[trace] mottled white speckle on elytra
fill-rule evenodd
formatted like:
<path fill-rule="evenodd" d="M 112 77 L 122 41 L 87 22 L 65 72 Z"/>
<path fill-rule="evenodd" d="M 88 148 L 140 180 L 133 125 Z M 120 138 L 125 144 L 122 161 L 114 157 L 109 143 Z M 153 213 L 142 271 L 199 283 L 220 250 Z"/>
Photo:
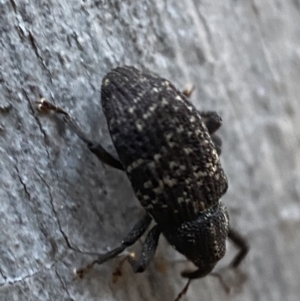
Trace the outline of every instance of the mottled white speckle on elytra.
<path fill-rule="evenodd" d="M 143 184 L 143 185 L 145 189 L 148 189 L 152 187 L 153 186 L 151 181 L 150 180 L 148 181 Z"/>
<path fill-rule="evenodd" d="M 136 106 L 133 106 L 129 108 L 128 111 L 128 112 L 132 114 L 132 112 L 133 114 L 136 109 Z"/>
<path fill-rule="evenodd" d="M 200 181 L 196 181 L 198 182 L 196 183 L 198 187 L 201 187 L 203 185 L 203 181 L 202 180 L 198 180 Z"/>
<path fill-rule="evenodd" d="M 150 197 L 147 195 L 143 195 L 143 200 L 146 201 L 150 200 Z"/>
<path fill-rule="evenodd" d="M 199 171 L 198 173 L 194 173 L 195 178 L 199 178 L 207 176 L 207 172 L 203 171 Z"/>
<path fill-rule="evenodd" d="M 104 82 L 104 85 L 107 86 L 110 84 L 110 80 L 108 79 L 107 78 Z"/>
<path fill-rule="evenodd" d="M 179 125 L 176 130 L 177 133 L 179 134 L 185 131 L 184 130 L 184 129 L 182 125 Z"/>
<path fill-rule="evenodd" d="M 161 155 L 159 154 L 155 154 L 154 157 L 154 159 L 156 162 L 160 160 L 161 159 Z"/>
<path fill-rule="evenodd" d="M 205 203 L 203 202 L 198 202 L 200 203 L 195 203 L 195 209 L 197 209 L 201 211 L 203 211 L 205 208 Z"/>
<path fill-rule="evenodd" d="M 186 155 L 188 155 L 192 153 L 194 151 L 192 149 L 188 147 L 189 148 L 185 148 L 183 149 Z"/>
<path fill-rule="evenodd" d="M 212 155 L 215 160 L 218 160 L 219 158 L 219 157 L 215 149 L 212 149 Z"/>
<path fill-rule="evenodd" d="M 148 108 L 150 109 L 148 110 L 153 111 L 157 108 L 157 104 L 153 104 L 153 105 Z"/>
<path fill-rule="evenodd" d="M 217 169 L 216 165 L 215 165 L 211 163 L 206 163 L 206 166 L 210 173 L 215 173 Z"/>
<path fill-rule="evenodd" d="M 226 224 L 230 223 L 229 222 L 227 214 L 224 213 L 224 216 Z"/>
<path fill-rule="evenodd" d="M 140 165 L 144 163 L 144 160 L 143 159 L 139 159 L 135 161 L 130 164 L 127 168 L 127 172 L 129 172 L 129 173 L 133 170 L 140 166 Z"/>
<path fill-rule="evenodd" d="M 159 186 L 160 188 L 164 188 L 164 182 L 161 180 L 159 180 Z"/>
<path fill-rule="evenodd" d="M 186 170 L 186 166 L 185 165 L 181 165 L 179 166 L 180 170 L 186 171 L 184 170 Z"/>
<path fill-rule="evenodd" d="M 190 178 L 186 178 L 185 181 L 186 184 L 190 184 L 192 181 L 192 179 Z"/>
<path fill-rule="evenodd" d="M 189 238 L 188 241 L 189 243 L 194 244 L 195 244 L 195 239 L 193 238 Z"/>
<path fill-rule="evenodd" d="M 148 162 L 148 167 L 151 169 L 155 169 L 156 167 L 156 166 L 155 162 L 150 162 L 149 164 Z"/>
<path fill-rule="evenodd" d="M 214 173 L 216 172 L 217 168 L 214 164 L 211 168 L 211 172 Z"/>
<path fill-rule="evenodd" d="M 116 120 L 114 117 L 110 119 L 109 124 L 111 126 L 115 124 Z"/>
<path fill-rule="evenodd" d="M 144 124 L 141 120 L 137 120 L 135 123 L 136 126 L 139 132 L 142 132 L 144 128 Z"/>
<path fill-rule="evenodd" d="M 143 82 L 147 81 L 147 78 L 143 77 L 141 77 L 139 78 L 140 82 Z"/>
<path fill-rule="evenodd" d="M 177 100 L 183 102 L 183 99 L 178 95 L 174 98 Z"/>
<path fill-rule="evenodd" d="M 153 205 L 151 203 L 149 204 L 145 207 L 149 210 L 150 208 L 150 210 L 153 209 Z"/>
<path fill-rule="evenodd" d="M 213 223 L 210 223 L 210 227 L 211 233 L 214 237 L 216 234 L 216 229 Z M 216 241 L 213 242 L 216 243 Z"/>
<path fill-rule="evenodd" d="M 155 187 L 157 188 L 153 188 L 153 192 L 156 194 L 161 194 L 163 191 L 164 190 L 160 187 Z"/>
<path fill-rule="evenodd" d="M 179 111 L 179 107 L 177 106 L 173 106 L 175 112 Z"/>
<path fill-rule="evenodd" d="M 152 200 L 153 205 L 154 204 L 158 204 L 158 202 L 157 198 L 156 198 Z"/>
<path fill-rule="evenodd" d="M 163 106 L 167 106 L 169 103 L 166 98 L 163 98 L 162 100 L 162 104 Z"/>
<path fill-rule="evenodd" d="M 136 169 L 139 165 L 137 161 L 133 162 L 131 165 L 132 169 Z"/>
<path fill-rule="evenodd" d="M 170 141 L 173 136 L 173 133 L 170 133 L 166 135 L 166 140 L 169 147 L 172 148 L 175 146 L 175 143 L 171 141 Z"/>
<path fill-rule="evenodd" d="M 195 132 L 197 136 L 201 135 L 202 131 L 200 129 L 196 129 L 196 131 Z"/>
<path fill-rule="evenodd" d="M 138 161 L 135 161 L 131 163 L 131 167 L 134 169 L 138 167 L 139 166 L 137 162 Z"/>
<path fill-rule="evenodd" d="M 193 107 L 188 105 L 186 105 L 186 106 L 189 111 L 193 111 Z"/>
<path fill-rule="evenodd" d="M 205 149 L 206 153 L 208 154 L 210 151 L 211 147 L 208 145 Z"/>
<path fill-rule="evenodd" d="M 144 120 L 148 119 L 151 115 L 152 114 L 146 113 L 142 115 L 142 116 Z"/>
<path fill-rule="evenodd" d="M 190 117 L 190 122 L 192 123 L 196 121 L 196 118 L 193 116 Z"/>
<path fill-rule="evenodd" d="M 159 91 L 155 86 L 152 90 L 152 92 L 158 93 Z"/>
<path fill-rule="evenodd" d="M 163 83 L 162 81 L 162 85 L 166 87 L 168 87 L 170 85 L 168 81 L 164 81 Z"/>
<path fill-rule="evenodd" d="M 137 160 L 138 164 L 139 165 L 140 165 L 144 163 L 144 159 L 141 158 Z"/>
<path fill-rule="evenodd" d="M 167 186 L 172 187 L 178 183 L 176 179 L 173 179 L 168 176 L 167 176 L 163 178 L 163 181 Z"/>
<path fill-rule="evenodd" d="M 202 141 L 208 141 L 208 142 L 210 141 L 206 138 L 208 137 L 205 137 L 205 134 L 204 136 L 203 131 L 199 131 L 199 135 L 198 136 L 201 140 Z"/>
<path fill-rule="evenodd" d="M 177 165 L 178 167 L 178 163 L 174 161 L 170 161 L 172 162 L 169 162 L 169 166 L 171 170 L 172 169 L 176 167 Z"/>
<path fill-rule="evenodd" d="M 166 139 L 169 140 L 173 137 L 173 133 L 169 133 L 166 135 Z"/>
<path fill-rule="evenodd" d="M 185 201 L 183 197 L 179 197 L 178 196 L 177 201 L 179 204 L 184 202 Z"/>
<path fill-rule="evenodd" d="M 218 254 L 220 250 L 219 246 L 217 242 L 218 241 L 214 241 L 214 243 L 213 247 L 214 251 L 212 251 L 216 254 Z"/>
<path fill-rule="evenodd" d="M 171 119 L 171 122 L 176 125 L 180 124 L 179 119 L 176 117 L 175 117 Z"/>

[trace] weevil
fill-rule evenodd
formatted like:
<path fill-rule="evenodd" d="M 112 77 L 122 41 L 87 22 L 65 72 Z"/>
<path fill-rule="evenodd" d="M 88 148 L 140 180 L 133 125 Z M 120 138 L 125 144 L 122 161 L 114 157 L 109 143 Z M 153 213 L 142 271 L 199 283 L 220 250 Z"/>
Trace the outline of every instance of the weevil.
<path fill-rule="evenodd" d="M 218 261 L 224 256 L 226 249 L 226 239 L 230 238 L 240 250 L 229 266 L 237 268 L 248 252 L 248 244 L 238 233 L 229 226 L 229 216 L 226 208 L 220 199 L 227 192 L 228 182 L 219 158 L 222 144 L 221 138 L 216 133 L 222 122 L 221 117 L 214 111 L 198 111 L 188 99 L 190 91 L 181 92 L 168 80 L 130 66 L 123 66 L 110 70 L 103 79 L 101 89 L 101 101 L 111 137 L 119 158 L 117 159 L 106 151 L 99 143 L 90 140 L 74 119 L 63 109 L 43 99 L 38 102 L 39 109 L 62 114 L 65 121 L 69 126 L 87 145 L 90 150 L 105 164 L 125 172 L 129 179 L 135 194 L 144 209 L 144 215 L 135 225 L 119 246 L 104 254 L 99 255 L 92 263 L 76 271 L 77 275 L 81 277 L 95 264 L 101 264 L 115 257 L 137 241 L 146 231 L 153 219 L 155 224 L 148 233 L 142 247 L 141 255 L 137 260 L 130 256 L 127 258 L 134 272 L 143 272 L 152 260 L 161 234 L 179 252 L 195 265 L 197 269 L 190 271 L 184 271 L 180 274 L 189 280 L 181 295 L 186 292 L 191 279 L 204 277 L 212 271 Z"/>

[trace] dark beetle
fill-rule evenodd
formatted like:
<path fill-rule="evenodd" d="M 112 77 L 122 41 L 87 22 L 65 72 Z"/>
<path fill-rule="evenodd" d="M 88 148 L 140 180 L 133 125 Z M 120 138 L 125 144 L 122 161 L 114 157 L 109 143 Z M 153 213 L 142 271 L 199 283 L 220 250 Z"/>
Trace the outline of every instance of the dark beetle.
<path fill-rule="evenodd" d="M 100 264 L 116 256 L 139 239 L 147 229 L 153 218 L 156 224 L 149 232 L 143 246 L 141 256 L 137 261 L 130 257 L 129 260 L 135 272 L 143 272 L 150 262 L 155 252 L 161 232 L 170 244 L 178 251 L 195 264 L 198 270 L 182 272 L 183 276 L 190 279 L 202 277 L 210 273 L 216 264 L 225 254 L 227 237 L 231 238 L 241 250 L 231 263 L 232 267 L 237 267 L 245 256 L 248 250 L 246 242 L 234 231 L 230 229 L 227 209 L 220 200 L 228 186 L 227 179 L 220 163 L 221 139 L 214 134 L 221 124 L 221 118 L 214 112 L 198 112 L 186 97 L 187 93 L 180 92 L 167 80 L 131 67 L 124 66 L 113 69 L 103 78 L 101 92 L 101 100 L 111 136 L 120 161 L 117 160 L 104 150 L 101 145 L 89 140 L 76 123 L 65 111 L 43 99 L 39 103 L 39 109 L 50 110 L 63 114 L 65 120 L 80 138 L 85 141 L 92 152 L 103 162 L 115 168 L 124 170 L 129 178 L 135 193 L 145 211 L 145 215 L 134 227 L 117 248 L 103 255 L 86 267 L 76 272 L 81 276 L 96 263 Z"/>

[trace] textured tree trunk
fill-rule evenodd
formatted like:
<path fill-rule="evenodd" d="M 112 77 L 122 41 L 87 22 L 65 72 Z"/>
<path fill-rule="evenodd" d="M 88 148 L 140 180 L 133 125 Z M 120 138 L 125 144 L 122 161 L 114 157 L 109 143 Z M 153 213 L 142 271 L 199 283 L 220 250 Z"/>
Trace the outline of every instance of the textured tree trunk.
<path fill-rule="evenodd" d="M 100 103 L 100 86 L 102 77 L 114 66 L 125 64 L 145 67 L 167 78 L 182 88 L 189 82 L 197 87 L 191 99 L 197 108 L 204 110 L 216 110 L 223 117 L 223 126 L 220 131 L 223 141 L 222 163 L 229 180 L 229 191 L 223 198 L 231 214 L 231 224 L 248 238 L 252 251 L 240 268 L 249 276 L 242 290 L 233 294 L 229 300 L 247 300 L 298 301 L 300 294 L 300 250 L 299 160 L 300 76 L 300 0 L 270 1 L 198 0 L 112 1 L 73 0 L 34 1 L 0 0 L 0 300 L 60 300 L 117 301 L 173 300 L 186 283 L 179 275 L 186 265 L 171 262 L 182 258 L 161 238 L 155 260 L 143 274 L 133 274 L 128 264 L 124 264 L 121 275 L 114 284 L 111 276 L 120 259 L 113 260 L 95 268 L 82 280 L 73 281 L 73 268 L 79 267 L 96 257 L 86 252 L 102 253 L 117 245 L 141 215 L 142 209 L 134 196 L 128 180 L 122 172 L 103 166 L 79 139 L 64 126 L 60 119 L 39 114 L 35 109 L 34 102 L 43 96 L 70 111 L 90 136 L 99 141 L 110 151 L 114 152 Z M 226 295 L 219 282 L 212 276 L 193 282 L 184 300 L 224 300 Z M 225 266 L 236 251 L 231 247 L 219 267 Z"/>

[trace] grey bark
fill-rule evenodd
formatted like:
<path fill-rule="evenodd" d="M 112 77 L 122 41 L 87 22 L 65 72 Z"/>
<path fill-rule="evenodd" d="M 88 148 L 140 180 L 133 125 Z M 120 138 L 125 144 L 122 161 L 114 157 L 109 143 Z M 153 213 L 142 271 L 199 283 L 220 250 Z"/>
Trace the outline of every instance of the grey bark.
<path fill-rule="evenodd" d="M 72 270 L 94 259 L 87 252 L 101 253 L 117 245 L 142 213 L 124 173 L 102 165 L 79 139 L 65 128 L 59 119 L 41 115 L 35 111 L 34 102 L 43 96 L 66 108 L 74 115 L 89 134 L 113 152 L 99 100 L 101 79 L 111 67 L 124 64 L 143 66 L 169 79 L 182 89 L 189 82 L 197 87 L 191 99 L 198 109 L 218 110 L 224 120 L 220 134 L 223 139 L 222 163 L 229 179 L 230 189 L 223 199 L 231 212 L 231 223 L 246 236 L 252 248 L 241 268 L 249 276 L 241 291 L 231 296 L 231 300 L 276 300 L 298 301 L 300 294 L 300 247 L 299 162 L 300 74 L 300 4 L 299 0 L 273 1 L 172 0 L 168 1 L 90 1 L 34 1 L 0 0 L 0 236 L 0 300 L 24 300 L 173 300 L 185 283 L 179 272 L 187 265 L 171 263 L 180 257 L 161 237 L 156 259 L 144 274 L 133 274 L 128 265 L 124 265 L 122 277 L 114 284 L 110 276 L 118 263 L 118 259 L 97 267 L 82 281 L 73 281 Z M 223 300 L 226 296 L 216 278 L 207 277 L 193 282 L 184 300 Z M 236 251 L 230 246 L 226 257 L 218 267 L 224 267 Z"/>

